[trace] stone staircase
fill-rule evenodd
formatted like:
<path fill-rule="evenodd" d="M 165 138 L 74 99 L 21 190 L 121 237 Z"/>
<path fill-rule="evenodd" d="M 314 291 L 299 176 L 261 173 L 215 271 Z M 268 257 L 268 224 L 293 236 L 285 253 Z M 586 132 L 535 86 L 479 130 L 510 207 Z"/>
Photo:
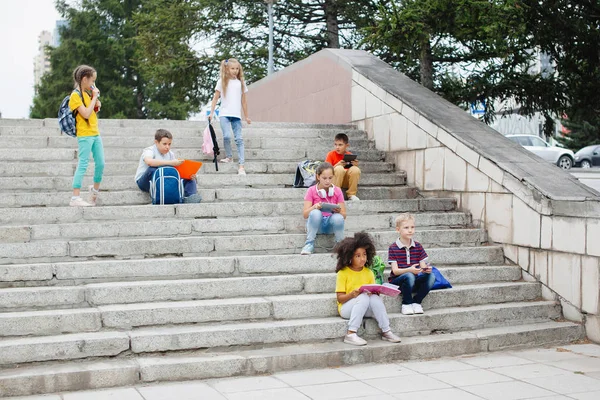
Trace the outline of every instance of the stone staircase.
<path fill-rule="evenodd" d="M 365 133 L 348 126 L 256 123 L 244 130 L 247 152 L 247 177 L 236 176 L 236 165 L 221 164 L 219 173 L 207 159 L 198 179 L 203 203 L 172 206 L 149 206 L 149 197 L 136 188 L 133 177 L 142 148 L 151 144 L 155 128 L 163 127 L 173 131 L 176 155 L 201 160 L 201 124 L 183 121 L 100 121 L 107 162 L 99 207 L 92 208 L 68 208 L 71 181 L 76 164 L 76 141 L 60 135 L 55 120 L 0 120 L 0 218 L 0 397 L 137 384 L 141 382 L 199 379 L 392 360 L 438 357 L 578 340 L 585 336 L 581 325 L 562 321 L 559 303 L 542 299 L 541 284 L 522 281 L 520 267 L 505 264 L 501 247 L 488 245 L 485 231 L 471 227 L 470 216 L 457 210 L 453 198 L 422 198 L 367 139 Z M 331 237 L 318 236 L 316 255 L 299 256 L 305 237 L 301 212 L 304 189 L 290 188 L 298 159 L 322 159 L 331 146 L 333 135 L 344 130 L 360 156 L 363 173 L 359 189 L 360 202 L 348 204 L 347 234 L 361 230 L 370 231 L 382 256 L 396 236 L 392 222 L 401 211 L 417 214 L 418 236 L 432 259 L 454 285 L 453 289 L 432 292 L 424 303 L 424 316 L 401 316 L 398 299 L 385 298 L 394 332 L 404 337 L 399 345 L 378 340 L 376 323 L 366 319 L 365 336 L 370 343 L 361 349 L 341 343 L 347 325 L 336 313 L 334 259 L 328 252 L 334 244 Z"/>

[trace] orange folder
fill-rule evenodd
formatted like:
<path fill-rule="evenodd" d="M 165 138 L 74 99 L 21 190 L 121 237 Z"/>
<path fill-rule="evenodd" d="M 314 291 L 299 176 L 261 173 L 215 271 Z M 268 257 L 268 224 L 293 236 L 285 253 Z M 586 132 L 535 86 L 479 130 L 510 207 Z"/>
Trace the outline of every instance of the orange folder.
<path fill-rule="evenodd" d="M 184 160 L 184 162 L 175 168 L 177 169 L 182 179 L 191 179 L 192 175 L 196 174 L 199 170 L 203 164 L 203 163 L 199 161 L 189 160 Z"/>

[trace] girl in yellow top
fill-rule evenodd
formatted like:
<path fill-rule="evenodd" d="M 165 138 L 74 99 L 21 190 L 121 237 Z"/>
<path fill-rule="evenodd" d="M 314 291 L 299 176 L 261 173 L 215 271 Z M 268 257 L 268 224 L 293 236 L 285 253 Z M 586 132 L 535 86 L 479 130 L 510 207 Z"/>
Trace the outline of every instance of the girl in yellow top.
<path fill-rule="evenodd" d="M 366 292 L 360 293 L 359 288 L 363 285 L 376 283 L 371 270 L 364 266 L 371 264 L 376 253 L 376 249 L 370 236 L 366 232 L 355 233 L 354 238 L 345 238 L 333 249 L 337 256 L 337 267 L 336 292 L 339 312 L 342 318 L 349 319 L 348 330 L 344 339 L 344 343 L 360 346 L 368 343 L 356 334 L 364 316 L 375 318 L 382 332 L 382 339 L 395 343 L 400 342 L 400 338 L 391 331 L 389 320 L 384 304 L 379 295 Z"/>
<path fill-rule="evenodd" d="M 95 68 L 85 65 L 80 65 L 74 70 L 73 75 L 75 89 L 72 93 L 69 102 L 69 108 L 76 112 L 76 128 L 78 144 L 78 163 L 73 182 L 73 195 L 70 202 L 70 206 L 95 206 L 104 169 L 104 152 L 102 140 L 99 134 L 98 121 L 96 113 L 100 110 L 101 104 L 99 97 L 100 92 L 95 86 L 97 75 Z M 94 185 L 89 187 L 90 200 L 88 203 L 79 196 L 84 174 L 88 168 L 90 153 L 93 155 L 95 167 L 94 176 Z"/>

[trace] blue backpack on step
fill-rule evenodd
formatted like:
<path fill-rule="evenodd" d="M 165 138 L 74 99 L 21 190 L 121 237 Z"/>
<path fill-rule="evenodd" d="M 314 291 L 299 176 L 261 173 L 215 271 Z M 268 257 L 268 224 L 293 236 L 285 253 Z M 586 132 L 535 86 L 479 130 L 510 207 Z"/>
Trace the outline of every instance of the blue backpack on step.
<path fill-rule="evenodd" d="M 184 191 L 183 182 L 176 168 L 168 166 L 158 168 L 154 173 L 150 185 L 150 193 L 152 200 L 152 204 L 178 204 L 183 202 L 184 196 Z"/>

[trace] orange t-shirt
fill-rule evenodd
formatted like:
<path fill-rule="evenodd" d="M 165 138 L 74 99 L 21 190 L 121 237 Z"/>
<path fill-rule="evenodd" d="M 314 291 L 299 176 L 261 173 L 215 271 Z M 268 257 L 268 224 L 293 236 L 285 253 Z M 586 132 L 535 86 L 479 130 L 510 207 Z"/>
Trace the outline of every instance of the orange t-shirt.
<path fill-rule="evenodd" d="M 328 153 L 326 157 L 325 162 L 328 162 L 334 166 L 343 159 L 344 155 L 342 155 L 338 154 L 335 150 L 333 150 Z M 344 154 L 352 154 L 352 153 L 348 151 Z"/>

